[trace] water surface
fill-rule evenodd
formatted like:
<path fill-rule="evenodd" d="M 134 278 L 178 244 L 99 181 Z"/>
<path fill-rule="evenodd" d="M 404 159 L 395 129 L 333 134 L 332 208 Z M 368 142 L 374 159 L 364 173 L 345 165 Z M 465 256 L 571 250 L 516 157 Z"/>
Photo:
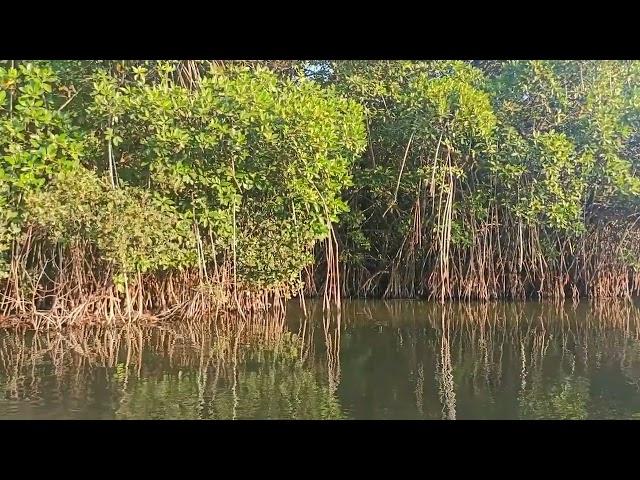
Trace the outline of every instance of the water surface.
<path fill-rule="evenodd" d="M 532 303 L 506 303 L 439 306 L 421 301 L 345 301 L 341 313 L 324 314 L 319 304 L 308 303 L 306 318 L 297 304 L 291 304 L 286 319 L 271 317 L 240 322 L 229 320 L 209 324 L 183 321 L 156 326 L 109 328 L 86 327 L 35 334 L 26 330 L 0 329 L 0 419 L 579 419 L 640 418 L 640 308 L 623 303 L 563 305 Z"/>

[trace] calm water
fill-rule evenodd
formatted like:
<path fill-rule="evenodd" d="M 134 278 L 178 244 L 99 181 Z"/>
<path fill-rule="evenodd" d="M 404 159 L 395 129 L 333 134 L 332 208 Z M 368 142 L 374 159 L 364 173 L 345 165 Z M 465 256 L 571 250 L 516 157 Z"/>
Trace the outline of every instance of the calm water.
<path fill-rule="evenodd" d="M 609 303 L 596 308 L 585 303 L 560 307 L 536 303 L 438 306 L 418 301 L 354 301 L 345 303 L 340 314 L 324 315 L 318 305 L 308 303 L 309 315 L 306 320 L 296 303 L 291 305 L 286 319 L 266 318 L 240 324 L 222 321 L 215 324 L 178 322 L 157 327 L 89 328 L 34 334 L 28 331 L 0 330 L 0 419 L 499 419 L 543 419 L 640 418 L 640 308 Z"/>

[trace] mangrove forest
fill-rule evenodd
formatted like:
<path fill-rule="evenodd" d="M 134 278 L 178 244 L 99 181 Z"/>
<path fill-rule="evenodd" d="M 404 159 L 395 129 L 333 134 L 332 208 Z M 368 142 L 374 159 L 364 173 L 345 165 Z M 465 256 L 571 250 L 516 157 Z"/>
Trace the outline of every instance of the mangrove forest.
<path fill-rule="evenodd" d="M 640 61 L 130 61 L 4 60 L 0 62 L 0 320 L 40 327 L 180 318 L 195 322 L 230 312 L 242 319 L 261 311 L 283 310 L 289 299 L 318 297 L 326 310 L 347 298 L 422 299 L 436 303 L 529 299 L 568 300 L 630 299 L 640 293 Z M 315 394 L 327 417 L 336 414 L 329 392 L 301 373 L 294 378 Z M 268 380 L 246 378 L 246 389 L 269 393 Z M 134 395 L 121 415 L 132 415 L 137 401 Z M 148 395 L 143 384 L 136 395 Z"/>

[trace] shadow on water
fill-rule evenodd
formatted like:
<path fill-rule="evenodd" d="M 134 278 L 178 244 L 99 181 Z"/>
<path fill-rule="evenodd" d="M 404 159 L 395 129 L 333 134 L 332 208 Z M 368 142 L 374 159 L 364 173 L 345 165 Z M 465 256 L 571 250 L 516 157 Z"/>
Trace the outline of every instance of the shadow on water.
<path fill-rule="evenodd" d="M 153 326 L 131 325 L 118 328 L 86 327 L 37 333 L 19 329 L 0 329 L 0 418 L 230 419 L 263 418 L 322 419 L 358 418 L 391 419 L 555 418 L 559 419 L 634 418 L 640 416 L 640 308 L 629 303 L 559 305 L 536 303 L 456 304 L 442 306 L 418 301 L 345 301 L 340 313 L 324 314 L 320 303 L 308 302 L 308 317 L 292 302 L 286 318 L 274 315 L 245 320 L 222 319 L 215 322 L 176 322 Z"/>

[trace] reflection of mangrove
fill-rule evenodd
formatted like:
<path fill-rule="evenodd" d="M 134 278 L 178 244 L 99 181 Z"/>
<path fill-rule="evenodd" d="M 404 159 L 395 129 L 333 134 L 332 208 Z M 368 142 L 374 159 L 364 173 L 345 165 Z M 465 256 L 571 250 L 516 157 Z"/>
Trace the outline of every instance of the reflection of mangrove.
<path fill-rule="evenodd" d="M 98 385 L 107 385 L 115 397 L 108 400 L 115 418 L 340 418 L 340 407 L 334 395 L 335 389 L 327 383 L 326 377 L 306 367 L 312 350 L 308 343 L 313 339 L 313 329 L 302 321 L 298 333 L 290 332 L 281 316 L 263 316 L 255 319 L 224 320 L 213 323 L 181 322 L 151 326 L 131 325 L 119 328 L 85 326 L 58 332 L 49 331 L 37 334 L 22 329 L 0 331 L 0 385 L 4 387 L 6 400 L 19 400 L 45 404 L 54 397 L 60 400 L 64 395 L 79 405 L 95 396 Z M 53 379 L 57 386 L 54 390 L 40 388 L 42 379 Z"/>
<path fill-rule="evenodd" d="M 340 334 L 341 328 L 341 315 L 339 311 L 335 315 L 328 313 L 323 316 L 323 325 L 327 363 L 328 383 L 331 394 L 335 394 L 340 382 L 340 348 L 341 338 Z"/>
<path fill-rule="evenodd" d="M 630 304 L 567 305 L 535 304 L 458 304 L 436 305 L 410 301 L 383 302 L 345 301 L 341 312 L 323 312 L 320 302 L 309 302 L 307 317 L 290 307 L 288 319 L 275 315 L 243 319 L 225 318 L 215 322 L 176 322 L 152 326 L 132 325 L 116 328 L 88 326 L 36 334 L 23 330 L 0 330 L 0 382 L 6 401 L 24 401 L 41 406 L 62 398 L 73 406 L 97 401 L 98 390 L 112 392 L 111 398 L 101 398 L 116 418 L 343 418 L 348 416 L 338 397 L 351 406 L 367 391 L 376 404 L 360 416 L 378 417 L 394 405 L 410 405 L 402 414 L 411 418 L 467 418 L 472 407 L 482 416 L 507 415 L 496 406 L 508 391 L 514 403 L 508 416 L 515 418 L 588 418 L 604 411 L 605 417 L 628 418 L 637 414 L 636 406 L 621 403 L 598 386 L 597 372 L 620 371 L 624 383 L 615 387 L 640 396 L 640 309 Z M 371 376 L 362 374 L 369 365 L 376 369 L 375 384 L 369 384 Z M 396 365 L 409 366 L 408 375 Z M 0 417 L 5 407 L 0 399 Z"/>
<path fill-rule="evenodd" d="M 346 303 L 342 313 L 347 334 L 356 325 L 369 325 L 377 329 L 391 328 L 397 330 L 397 342 L 411 367 L 416 408 L 420 416 L 435 418 L 434 413 L 426 413 L 425 402 L 440 402 L 442 418 L 456 418 L 456 392 L 460 391 L 474 398 L 478 411 L 493 412 L 498 392 L 514 391 L 518 407 L 511 415 L 530 418 L 584 418 L 604 407 L 603 402 L 614 402 L 591 393 L 590 376 L 598 370 L 619 369 L 627 384 L 619 387 L 640 392 L 640 309 L 632 304 L 623 302 L 565 305 L 534 303 L 461 304 L 435 305 L 412 301 L 371 302 L 359 301 Z M 614 415 L 629 417 L 637 413 L 620 408 Z M 435 384 L 430 385 L 424 380 L 430 376 L 425 372 L 431 365 Z M 509 365 L 521 365 L 519 371 L 503 371 Z"/>
<path fill-rule="evenodd" d="M 437 377 L 441 404 L 443 405 L 442 415 L 444 419 L 455 420 L 456 416 L 456 405 L 453 369 L 451 362 L 449 324 L 446 320 L 443 312 L 442 323 L 442 330 L 440 352 L 440 356 L 437 363 Z"/>

